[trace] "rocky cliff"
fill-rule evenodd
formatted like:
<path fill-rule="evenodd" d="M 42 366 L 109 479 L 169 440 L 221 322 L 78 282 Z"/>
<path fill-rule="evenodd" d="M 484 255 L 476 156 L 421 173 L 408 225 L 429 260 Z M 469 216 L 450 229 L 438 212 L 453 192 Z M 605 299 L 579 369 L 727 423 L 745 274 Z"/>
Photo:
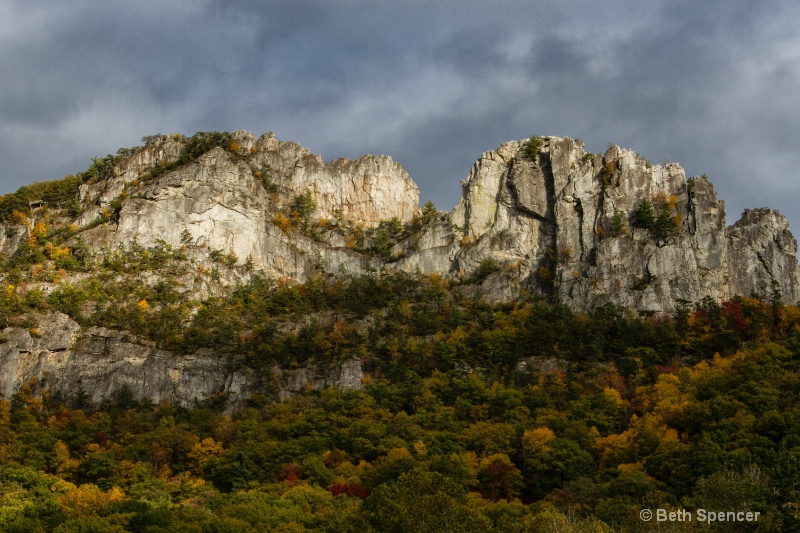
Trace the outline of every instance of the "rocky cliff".
<path fill-rule="evenodd" d="M 243 407 L 254 392 L 270 391 L 274 399 L 283 399 L 309 387 L 317 389 L 333 387 L 343 390 L 361 389 L 363 373 L 358 360 L 348 360 L 332 365 L 308 364 L 302 368 L 285 370 L 275 365 L 268 375 L 259 375 L 247 369 L 231 370 L 227 356 L 210 350 L 201 350 L 189 354 L 159 349 L 154 342 L 123 332 L 97 327 L 83 329 L 73 320 L 60 312 L 41 316 L 32 336 L 30 328 L 8 327 L 3 333 L 5 340 L 0 346 L 0 397 L 9 398 L 24 384 L 35 380 L 38 387 L 67 398 L 83 395 L 86 403 L 96 405 L 125 388 L 135 397 L 158 403 L 165 400 L 189 406 L 223 396 L 229 410 Z"/>
<path fill-rule="evenodd" d="M 510 142 L 480 156 L 462 186 L 462 198 L 452 212 L 429 218 L 420 229 L 418 189 L 402 166 L 385 156 L 365 156 L 357 160 L 338 160 L 327 164 L 298 144 L 239 131 L 233 134 L 235 150 L 218 147 L 149 181 L 141 179 L 153 168 L 178 160 L 182 141 L 172 136 L 160 136 L 118 163 L 111 178 L 80 186 L 80 196 L 86 207 L 76 222 L 85 229 L 80 235 L 92 251 L 111 249 L 134 242 L 146 247 L 162 241 L 174 247 L 187 246 L 200 262 L 214 253 L 249 262 L 250 270 L 301 282 L 318 272 L 359 274 L 381 269 L 440 274 L 458 280 L 474 279 L 481 265 L 489 263 L 498 270 L 481 281 L 484 294 L 496 301 L 515 299 L 521 290 L 549 295 L 582 311 L 608 302 L 643 311 L 673 311 L 679 300 L 696 301 L 708 295 L 719 302 L 738 294 L 767 294 L 778 288 L 787 302 L 800 298 L 800 277 L 796 259 L 797 245 L 782 214 L 766 209 L 748 210 L 740 221 L 727 228 L 725 207 L 706 178 L 687 178 L 678 164 L 653 165 L 629 150 L 612 147 L 603 155 L 586 153 L 580 143 L 568 138 L 542 137 L 535 157 L 526 156 L 528 141 Z M 388 235 L 394 246 L 389 254 L 374 253 L 375 228 L 393 219 L 413 229 Z M 673 225 L 659 232 L 636 222 L 635 211 L 645 200 L 652 204 L 655 215 L 669 215 Z M 9 256 L 24 237 L 25 228 L 7 229 L 2 245 Z M 235 284 L 244 278 L 234 272 L 225 272 L 225 284 Z M 299 214 L 298 200 L 309 199 L 311 208 Z M 109 222 L 97 225 L 112 208 L 117 211 Z"/>
<path fill-rule="evenodd" d="M 271 133 L 255 139 L 251 133 L 238 131 L 233 134 L 236 150 L 214 148 L 193 161 L 147 182 L 140 180 L 152 167 L 177 160 L 180 141 L 168 136 L 159 137 L 117 166 L 111 179 L 81 186 L 80 195 L 88 205 L 78 222 L 83 227 L 91 226 L 117 202 L 116 224 L 105 224 L 87 230 L 82 235 L 92 249 L 113 248 L 135 241 L 148 247 L 161 240 L 175 247 L 189 243 L 193 248 L 230 254 L 243 261 L 249 258 L 254 269 L 263 271 L 271 276 L 303 281 L 320 268 L 333 272 L 363 273 L 368 266 L 376 266 L 371 259 L 348 248 L 342 234 L 329 228 L 355 225 L 368 228 L 393 218 L 406 223 L 418 212 L 419 191 L 403 167 L 386 156 L 365 156 L 355 161 L 342 159 L 326 164 L 320 158 L 295 143 L 278 141 Z M 306 197 L 313 201 L 313 213 L 296 213 L 297 200 Z M 302 217 L 303 232 L 292 222 Z"/>
<path fill-rule="evenodd" d="M 283 283 L 304 282 L 317 276 L 359 275 L 379 271 L 436 274 L 494 301 L 511 301 L 523 295 L 542 295 L 581 311 L 612 303 L 643 312 L 672 312 L 680 305 L 710 297 L 718 303 L 739 294 L 780 295 L 786 303 L 800 300 L 800 277 L 796 243 L 783 216 L 766 208 L 746 211 L 740 220 L 728 228 L 724 204 L 705 177 L 688 179 L 678 164 L 653 165 L 633 152 L 612 145 L 603 155 L 586 152 L 580 142 L 568 138 L 542 137 L 510 142 L 480 156 L 463 183 L 461 200 L 449 214 L 419 207 L 418 189 L 403 167 L 385 155 L 327 162 L 297 144 L 241 131 L 215 138 L 215 145 L 191 152 L 198 141 L 174 135 L 151 137 L 145 146 L 108 159 L 91 174 L 83 175 L 72 210 L 57 208 L 40 199 L 27 197 L 29 212 L 9 211 L 0 232 L 0 248 L 8 266 L 1 277 L 9 300 L 35 287 L 45 293 L 93 277 L 91 271 L 62 268 L 59 261 L 80 248 L 86 264 L 102 264 L 108 270 L 104 284 L 125 281 L 113 259 L 136 250 L 180 250 L 180 261 L 165 270 L 136 274 L 135 282 L 154 287 L 166 278 L 197 300 L 223 295 L 260 272 Z M 39 315 L 36 329 L 9 323 L 0 346 L 0 394 L 7 397 L 34 377 L 58 392 L 83 387 L 94 402 L 125 385 L 139 397 L 188 403 L 224 393 L 235 406 L 262 383 L 243 370 L 231 371 L 222 355 L 206 349 L 186 354 L 160 349 L 153 343 L 121 331 L 81 326 L 62 313 Z M 271 381 L 279 397 L 309 387 L 359 388 L 362 371 L 356 358 L 330 366 L 308 365 L 290 370 L 275 367 Z M 54 228 L 64 232 L 63 244 L 48 243 L 36 257 L 36 245 Z M 90 303 L 77 312 L 92 311 Z"/>
<path fill-rule="evenodd" d="M 404 269 L 445 270 L 451 275 L 470 276 L 489 260 L 500 269 L 483 282 L 484 291 L 495 300 L 514 299 L 520 290 L 548 294 L 578 310 L 586 310 L 609 302 L 640 311 L 674 311 L 680 301 L 694 302 L 708 296 L 719 303 L 737 294 L 769 296 L 779 290 L 785 301 L 796 302 L 800 296 L 800 273 L 797 262 L 797 243 L 789 231 L 787 221 L 780 213 L 765 208 L 747 212 L 732 227 L 726 227 L 725 206 L 706 177 L 688 179 L 678 164 L 653 165 L 633 152 L 613 146 L 602 156 L 585 152 L 581 144 L 568 138 L 543 137 L 536 157 L 526 156 L 528 142 L 511 142 L 482 155 L 463 184 L 462 200 L 448 216 L 455 235 L 448 248 L 439 228 L 429 228 L 429 238 L 419 240 L 447 256 L 449 263 L 425 261 L 425 249 L 419 249 L 401 262 Z M 651 206 L 653 221 L 637 220 L 636 211 L 645 203 Z"/>

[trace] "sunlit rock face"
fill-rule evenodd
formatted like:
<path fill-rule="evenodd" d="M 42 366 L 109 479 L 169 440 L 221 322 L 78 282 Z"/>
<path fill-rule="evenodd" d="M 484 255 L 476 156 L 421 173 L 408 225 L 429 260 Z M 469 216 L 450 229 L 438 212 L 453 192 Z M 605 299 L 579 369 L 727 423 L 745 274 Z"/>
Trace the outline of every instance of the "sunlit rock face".
<path fill-rule="evenodd" d="M 758 295 L 794 303 L 800 299 L 800 272 L 797 261 L 797 244 L 783 215 L 765 208 L 749 210 L 733 226 L 727 226 L 725 207 L 706 178 L 687 178 L 678 164 L 653 165 L 632 151 L 612 146 L 603 154 L 586 153 L 580 141 L 555 137 L 509 142 L 481 155 L 461 184 L 462 198 L 450 213 L 420 210 L 418 188 L 402 166 L 385 155 L 327 162 L 296 143 L 280 141 L 270 133 L 257 137 L 239 130 L 231 135 L 231 146 L 214 148 L 178 166 L 185 141 L 179 136 L 159 136 L 117 161 L 110 177 L 80 186 L 83 213 L 73 223 L 87 249 L 100 255 L 133 247 L 166 246 L 186 251 L 187 271 L 170 273 L 196 299 L 221 296 L 259 271 L 284 283 L 304 282 L 314 277 L 401 272 L 437 275 L 497 303 L 539 294 L 583 312 L 610 303 L 641 312 L 672 312 L 681 305 L 708 297 L 719 303 L 736 295 Z M 84 389 L 94 403 L 127 387 L 135 396 L 156 402 L 167 400 L 187 405 L 223 394 L 231 409 L 242 406 L 251 393 L 264 388 L 264 378 L 243 370 L 230 371 L 227 356 L 207 349 L 188 354 L 168 351 L 126 332 L 82 327 L 62 313 L 39 315 L 37 332 L 20 327 L 6 328 L 0 347 L 0 395 L 7 398 L 33 379 L 65 394 Z M 274 367 L 268 384 L 280 399 L 313 387 L 359 388 L 364 377 L 360 361 L 352 359 L 327 366 L 313 361 L 291 369 Z M 33 220 L 0 224 L 0 254 L 9 257 L 33 235 Z M 375 232 L 391 221 L 395 228 L 407 228 L 380 253 L 374 252 Z M 141 282 L 155 282 L 156 272 L 142 273 Z M 642 207 L 650 204 L 650 221 Z M 363 243 L 356 236 L 372 235 Z"/>
<path fill-rule="evenodd" d="M 230 254 L 272 277 L 304 282 L 317 272 L 360 274 L 381 269 L 440 274 L 454 279 L 471 280 L 489 263 L 495 268 L 481 279 L 483 294 L 492 301 L 509 301 L 525 293 L 543 293 L 582 311 L 610 302 L 641 311 L 673 311 L 680 300 L 695 301 L 707 296 L 719 301 L 741 294 L 780 292 L 786 302 L 800 298 L 795 241 L 783 216 L 767 209 L 748 211 L 740 222 L 727 228 L 725 207 L 706 178 L 688 179 L 679 164 L 653 165 L 632 151 L 612 146 L 603 154 L 586 153 L 581 142 L 569 138 L 541 137 L 535 158 L 527 152 L 528 140 L 508 142 L 478 158 L 462 185 L 462 197 L 452 212 L 440 214 L 418 233 L 394 246 L 390 259 L 357 252 L 341 232 L 322 230 L 311 232 L 276 225 L 276 217 L 290 213 L 297 198 L 307 194 L 316 206 L 309 223 L 325 228 L 328 222 L 369 229 L 393 218 L 406 224 L 419 215 L 419 189 L 402 166 L 389 157 L 367 155 L 355 160 L 341 159 L 328 163 L 296 143 L 278 140 L 270 133 L 257 137 L 239 130 L 233 134 L 239 149 L 235 154 L 219 147 L 151 182 L 140 194 L 123 198 L 116 226 L 106 225 L 85 231 L 86 240 L 95 250 L 134 242 L 150 247 L 160 240 L 176 247 L 187 241 L 203 250 Z M 180 150 L 174 137 L 163 135 L 119 164 L 114 180 L 83 187 L 80 193 L 95 200 L 79 222 L 87 224 L 123 193 L 125 186 L 155 165 L 174 162 Z M 646 200 L 658 207 L 667 204 L 673 227 L 660 236 L 636 223 L 635 210 Z M 241 282 L 241 277 L 223 274 L 225 285 Z M 5 245 L 14 246 L 13 234 Z"/>
<path fill-rule="evenodd" d="M 336 234 L 323 234 L 312 238 L 300 231 L 282 229 L 274 223 L 276 216 L 291 215 L 292 204 L 300 195 L 308 194 L 316 207 L 310 222 L 338 221 L 369 228 L 393 218 L 404 224 L 418 213 L 419 191 L 403 167 L 386 156 L 365 156 L 357 160 L 338 160 L 328 164 L 295 143 L 278 141 L 270 134 L 255 140 L 248 132 L 235 132 L 241 148 L 248 155 L 240 158 L 221 148 L 215 148 L 192 162 L 164 174 L 145 187 L 140 193 L 123 197 L 116 224 L 89 229 L 84 233 L 86 242 L 95 249 L 125 245 L 134 241 L 147 248 L 161 241 L 177 248 L 186 243 L 210 251 L 233 255 L 242 261 L 251 260 L 254 268 L 268 275 L 302 282 L 317 271 L 359 273 L 379 266 L 371 258 L 351 251 Z M 86 185 L 81 192 L 91 200 L 92 206 L 81 218 L 81 225 L 88 225 L 123 194 L 125 184 L 132 180 L 130 167 L 139 168 L 132 164 L 122 164 L 121 176 L 109 181 L 114 186 Z M 130 158 L 139 161 L 161 161 L 156 155 L 145 157 L 137 152 Z M 227 281 L 231 284 L 241 280 L 232 278 Z"/>
<path fill-rule="evenodd" d="M 455 244 L 447 252 L 452 259 L 449 273 L 470 277 L 490 257 L 500 269 L 484 281 L 484 293 L 493 300 L 514 299 L 521 289 L 549 294 L 577 310 L 587 310 L 609 302 L 640 311 L 673 312 L 680 301 L 694 302 L 708 296 L 719 302 L 738 294 L 770 296 L 777 288 L 787 302 L 800 298 L 796 242 L 789 231 L 787 221 L 781 214 L 765 208 L 746 212 L 738 223 L 726 228 L 725 206 L 705 177 L 688 179 L 678 164 L 653 165 L 633 152 L 613 146 L 603 155 L 586 153 L 580 143 L 568 138 L 543 137 L 537 157 L 526 155 L 527 142 L 510 142 L 480 157 L 462 186 L 462 199 L 450 214 Z M 666 210 L 671 226 L 662 235 L 636 222 L 636 209 L 646 200 L 655 206 L 656 215 Z M 409 270 L 420 265 L 412 253 L 405 261 Z M 430 260 L 426 264 L 440 268 L 440 264 Z"/>
<path fill-rule="evenodd" d="M 373 227 L 382 221 L 397 218 L 402 222 L 407 222 L 418 212 L 419 190 L 402 165 L 393 161 L 391 157 L 380 155 L 366 155 L 356 160 L 340 159 L 325 164 L 321 157 L 295 143 L 279 141 L 273 135 L 267 134 L 255 141 L 250 166 L 257 171 L 260 169 L 272 176 L 272 183 L 278 188 L 280 201 L 288 203 L 292 197 L 309 191 L 317 207 L 316 217 L 322 219 L 341 219 L 350 220 L 368 227 Z"/>

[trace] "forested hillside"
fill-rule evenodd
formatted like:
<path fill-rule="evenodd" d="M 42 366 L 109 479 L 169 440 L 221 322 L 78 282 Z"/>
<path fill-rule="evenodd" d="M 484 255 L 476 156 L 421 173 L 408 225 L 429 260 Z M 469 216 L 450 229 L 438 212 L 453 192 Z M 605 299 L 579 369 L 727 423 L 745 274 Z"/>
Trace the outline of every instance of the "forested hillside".
<path fill-rule="evenodd" d="M 252 397 L 247 408 L 225 415 L 221 396 L 193 408 L 138 402 L 124 389 L 97 409 L 86 406 L 84 394 L 51 395 L 44 384 L 32 382 L 0 406 L 0 530 L 5 531 L 651 531 L 638 517 L 641 507 L 760 511 L 758 524 L 723 524 L 722 531 L 791 531 L 797 521 L 800 467 L 800 308 L 782 303 L 778 292 L 767 300 L 739 297 L 720 306 L 708 299 L 673 315 L 640 316 L 610 305 L 583 315 L 541 300 L 494 306 L 435 276 L 374 276 L 281 285 L 258 277 L 229 296 L 202 302 L 191 326 L 179 337 L 154 333 L 163 316 L 129 324 L 167 343 L 219 344 L 231 354 L 231 362 L 269 370 L 268 360 L 295 366 L 310 358 L 329 360 L 357 356 L 367 372 L 361 391 L 310 390 L 279 403 L 268 389 Z M 63 292 L 57 294 L 35 306 L 63 306 Z M 291 331 L 274 325 L 284 318 L 300 325 Z M 7 292 L 4 306 L 23 305 Z M 682 525 L 682 531 L 704 530 L 695 523 Z"/>
<path fill-rule="evenodd" d="M 795 531 L 800 517 L 800 275 L 796 243 L 783 216 L 766 208 L 750 211 L 728 228 L 723 205 L 705 177 L 687 179 L 677 164 L 653 165 L 633 152 L 613 146 L 603 155 L 585 152 L 579 140 L 543 136 L 507 143 L 478 159 L 462 189 L 462 201 L 448 214 L 418 203 L 418 189 L 402 167 L 384 155 L 326 163 L 306 149 L 268 134 L 201 132 L 191 137 L 160 135 L 101 159 L 80 175 L 34 184 L 0 198 L 0 532 L 441 532 L 592 532 L 660 530 L 640 519 L 640 509 L 759 512 L 758 523 L 668 524 L 668 531 Z"/>

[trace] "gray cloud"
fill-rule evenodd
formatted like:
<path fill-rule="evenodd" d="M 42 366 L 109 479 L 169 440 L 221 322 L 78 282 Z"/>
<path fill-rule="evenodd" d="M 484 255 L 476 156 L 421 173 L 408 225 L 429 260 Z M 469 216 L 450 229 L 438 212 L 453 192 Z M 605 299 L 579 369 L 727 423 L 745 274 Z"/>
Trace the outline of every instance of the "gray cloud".
<path fill-rule="evenodd" d="M 0 147 L 0 194 L 35 180 L 52 179 L 87 168 L 91 158 L 139 143 L 140 137 L 158 132 L 249 129 L 257 134 L 271 129 L 281 138 L 298 141 L 328 158 L 355 157 L 368 152 L 387 153 L 405 165 L 421 187 L 423 200 L 432 199 L 443 209 L 455 205 L 462 180 L 479 154 L 507 140 L 538 134 L 567 135 L 583 139 L 589 149 L 602 152 L 609 141 L 634 149 L 657 163 L 663 159 L 680 162 L 690 175 L 708 173 L 727 205 L 731 223 L 743 208 L 767 205 L 780 209 L 799 227 L 798 182 L 800 131 L 800 7 L 786 1 L 614 2 L 612 7 L 591 1 L 415 2 L 394 3 L 230 0 L 113 2 L 88 0 L 75 3 L 5 1 L 0 8 Z"/>

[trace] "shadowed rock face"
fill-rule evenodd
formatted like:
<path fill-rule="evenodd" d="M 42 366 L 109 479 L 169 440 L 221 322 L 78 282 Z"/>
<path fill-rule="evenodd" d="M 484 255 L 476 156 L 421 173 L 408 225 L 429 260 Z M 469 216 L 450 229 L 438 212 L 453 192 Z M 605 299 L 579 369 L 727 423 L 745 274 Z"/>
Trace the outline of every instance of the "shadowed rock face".
<path fill-rule="evenodd" d="M 135 397 L 158 403 L 165 400 L 189 406 L 223 393 L 229 410 L 242 407 L 253 392 L 270 386 L 278 399 L 284 399 L 311 386 L 315 388 L 334 387 L 343 390 L 361 389 L 363 374 L 360 361 L 347 360 L 328 368 L 312 364 L 300 369 L 286 370 L 275 368 L 269 377 L 257 376 L 247 370 L 230 371 L 226 356 L 206 350 L 185 354 L 159 349 L 153 343 L 122 332 L 94 327 L 83 329 L 66 315 L 58 312 L 39 317 L 38 336 L 33 337 L 26 328 L 7 328 L 3 333 L 7 340 L 0 345 L 0 396 L 8 398 L 33 378 L 53 392 L 59 392 L 69 397 L 81 390 L 85 392 L 87 402 L 95 405 L 126 387 Z"/>
<path fill-rule="evenodd" d="M 725 207 L 706 178 L 688 179 L 678 164 L 652 165 L 633 152 L 613 146 L 604 155 L 586 153 L 580 143 L 568 138 L 544 137 L 535 160 L 526 156 L 527 141 L 512 141 L 482 155 L 462 184 L 462 197 L 452 212 L 436 214 L 419 230 L 394 245 L 388 256 L 364 253 L 345 232 L 372 228 L 395 217 L 399 223 L 419 222 L 418 189 L 401 165 L 382 155 L 327 163 L 298 144 L 234 131 L 238 152 L 217 148 L 150 181 L 142 180 L 152 169 L 178 161 L 182 144 L 176 136 L 160 136 L 117 164 L 112 179 L 81 186 L 80 195 L 86 209 L 75 223 L 85 228 L 110 208 L 116 209 L 116 220 L 81 232 L 87 246 L 95 252 L 137 242 L 146 247 L 162 242 L 177 248 L 185 245 L 195 265 L 208 261 L 211 253 L 232 254 L 240 263 L 249 258 L 250 271 L 234 268 L 219 271 L 217 287 L 195 286 L 191 274 L 182 280 L 198 298 L 223 293 L 259 269 L 269 276 L 302 282 L 318 273 L 361 274 L 377 270 L 434 273 L 456 280 L 482 279 L 474 288 L 493 301 L 512 301 L 525 293 L 545 293 L 579 311 L 610 303 L 641 311 L 672 312 L 681 300 L 698 301 L 706 296 L 720 302 L 739 294 L 781 295 L 786 303 L 800 300 L 797 244 L 783 215 L 768 209 L 747 210 L 736 224 L 726 227 Z M 7 398 L 32 378 L 45 381 L 52 390 L 68 392 L 83 388 L 95 403 L 126 386 L 137 396 L 158 402 L 166 399 L 188 405 L 224 392 L 232 409 L 241 404 L 264 380 L 245 371 L 228 372 L 224 356 L 209 351 L 181 354 L 158 349 L 155 345 L 122 332 L 98 328 L 82 329 L 66 315 L 54 313 L 40 317 L 39 337 L 22 328 L 6 328 L 0 350 L 0 394 Z M 362 376 L 360 361 L 352 360 L 330 367 L 314 364 L 290 370 L 273 368 L 270 384 L 281 398 L 309 387 L 360 388 Z M 0 253 L 10 256 L 31 232 L 25 224 L 0 228 Z M 312 200 L 315 208 L 304 220 L 304 226 L 280 224 L 302 195 Z M 667 225 L 642 227 L 634 214 L 646 199 Z"/>
<path fill-rule="evenodd" d="M 784 299 L 790 302 L 797 302 L 798 296 L 797 261 L 797 242 L 790 232 L 787 220 L 778 212 L 765 208 L 744 211 L 741 219 L 728 229 L 727 236 L 728 253 L 730 264 L 730 293 L 735 294 L 770 294 L 774 287 L 780 290 Z"/>

